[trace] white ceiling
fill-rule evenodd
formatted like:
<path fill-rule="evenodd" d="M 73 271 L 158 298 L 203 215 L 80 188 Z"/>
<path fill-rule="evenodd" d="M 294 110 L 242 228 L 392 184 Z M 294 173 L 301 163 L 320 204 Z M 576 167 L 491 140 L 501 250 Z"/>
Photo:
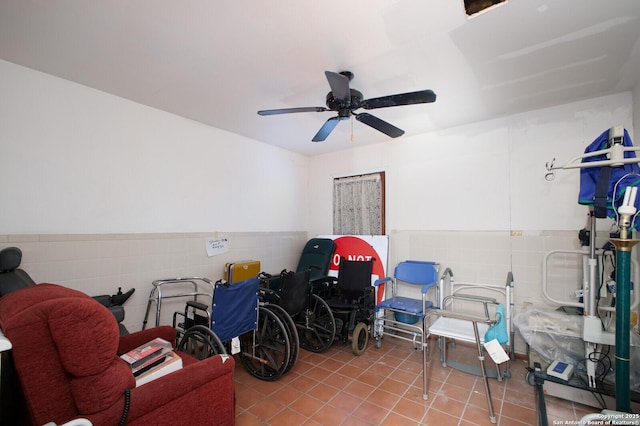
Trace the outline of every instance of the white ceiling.
<path fill-rule="evenodd" d="M 349 70 L 356 74 L 350 85 L 368 98 L 431 88 L 438 96 L 436 103 L 372 110 L 368 112 L 405 130 L 404 138 L 424 132 L 633 89 L 640 79 L 640 0 L 511 0 L 468 19 L 461 0 L 359 0 L 341 1 L 279 0 L 275 1 L 149 0 L 0 0 L 0 58 L 260 141 L 305 154 L 312 155 L 390 139 L 360 122 L 341 122 L 325 142 L 315 144 L 310 140 L 326 120 L 336 114 L 327 111 L 259 117 L 256 110 L 294 107 L 323 106 L 329 87 L 323 72 Z"/>

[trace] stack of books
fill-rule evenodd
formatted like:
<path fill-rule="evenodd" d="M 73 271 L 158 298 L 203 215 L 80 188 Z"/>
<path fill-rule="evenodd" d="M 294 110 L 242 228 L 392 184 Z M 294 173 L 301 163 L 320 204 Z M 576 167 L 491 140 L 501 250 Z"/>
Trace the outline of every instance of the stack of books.
<path fill-rule="evenodd" d="M 136 386 L 142 385 L 179 369 L 182 368 L 182 359 L 173 351 L 171 343 L 161 338 L 157 338 L 120 356 L 131 367 L 134 377 L 136 377 Z"/>

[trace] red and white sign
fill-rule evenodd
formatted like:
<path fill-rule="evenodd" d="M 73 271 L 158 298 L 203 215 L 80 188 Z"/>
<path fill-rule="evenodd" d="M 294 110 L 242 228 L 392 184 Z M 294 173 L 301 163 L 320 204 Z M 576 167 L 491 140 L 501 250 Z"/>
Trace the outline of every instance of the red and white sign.
<path fill-rule="evenodd" d="M 339 262 L 342 257 L 351 260 L 367 260 L 374 258 L 372 276 L 372 283 L 377 279 L 386 277 L 388 252 L 388 236 L 384 235 L 367 236 L 339 235 L 325 235 L 318 238 L 332 238 L 336 244 L 336 249 L 330 265 L 329 275 L 338 276 Z M 377 293 L 378 302 L 380 302 L 384 296 L 384 285 L 381 285 Z"/>

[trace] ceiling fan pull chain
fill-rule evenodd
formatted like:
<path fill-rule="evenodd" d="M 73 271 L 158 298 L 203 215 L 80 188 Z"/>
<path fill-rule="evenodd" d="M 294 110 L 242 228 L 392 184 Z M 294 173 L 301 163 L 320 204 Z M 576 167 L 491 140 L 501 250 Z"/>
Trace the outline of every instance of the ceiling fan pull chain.
<path fill-rule="evenodd" d="M 353 142 L 355 138 L 354 136 L 353 127 L 353 116 L 351 116 L 351 135 L 350 140 Z"/>

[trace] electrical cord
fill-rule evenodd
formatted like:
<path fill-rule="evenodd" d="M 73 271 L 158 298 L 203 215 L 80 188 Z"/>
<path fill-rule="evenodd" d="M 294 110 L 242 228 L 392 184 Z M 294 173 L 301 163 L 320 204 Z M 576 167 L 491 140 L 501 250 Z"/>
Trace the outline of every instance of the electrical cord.
<path fill-rule="evenodd" d="M 130 389 L 125 389 L 124 394 L 124 407 L 122 415 L 119 424 L 119 426 L 124 426 L 126 422 L 128 415 L 130 407 Z"/>
<path fill-rule="evenodd" d="M 585 389 L 590 391 L 596 401 L 600 404 L 602 409 L 607 409 L 606 401 L 602 395 L 604 391 L 604 380 L 611 368 L 612 364 L 611 358 L 609 356 L 611 347 L 607 346 L 607 352 L 593 351 L 587 357 L 578 362 L 578 366 L 582 365 L 582 367 L 586 370 L 585 360 L 597 363 L 595 380 L 596 384 L 596 391 L 592 390 L 589 385 L 581 375 L 577 376 Z"/>
<path fill-rule="evenodd" d="M 609 356 L 610 350 L 610 346 L 607 346 L 607 350 L 606 353 L 593 351 L 589 356 L 589 360 L 600 364 L 604 366 L 597 380 L 601 383 L 603 383 L 607 373 L 611 370 L 612 364 L 611 358 Z M 601 355 L 601 357 L 597 357 L 596 355 Z"/>

